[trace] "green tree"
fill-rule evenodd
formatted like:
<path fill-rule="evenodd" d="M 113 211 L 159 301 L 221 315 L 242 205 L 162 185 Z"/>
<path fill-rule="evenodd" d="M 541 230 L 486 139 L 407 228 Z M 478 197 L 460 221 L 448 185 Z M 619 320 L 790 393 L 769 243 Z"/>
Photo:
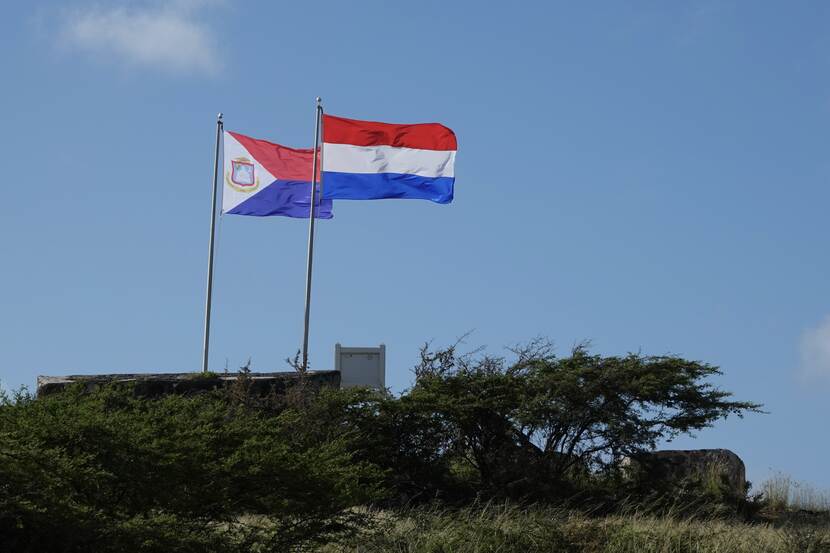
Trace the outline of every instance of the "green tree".
<path fill-rule="evenodd" d="M 566 485 L 591 472 L 614 470 L 622 456 L 631 456 L 653 449 L 658 442 L 707 427 L 721 419 L 759 411 L 760 404 L 731 400 L 731 394 L 714 386 L 709 379 L 721 373 L 718 367 L 673 356 L 646 356 L 639 354 L 604 356 L 591 354 L 586 346 L 575 347 L 568 357 L 556 357 L 548 341 L 538 340 L 514 350 L 511 360 L 485 355 L 457 355 L 456 346 L 434 351 L 424 346 L 416 371 L 416 383 L 406 398 L 437 418 L 435 427 L 445 439 L 442 449 L 475 471 L 482 492 L 489 495 L 545 495 L 570 492 Z"/>

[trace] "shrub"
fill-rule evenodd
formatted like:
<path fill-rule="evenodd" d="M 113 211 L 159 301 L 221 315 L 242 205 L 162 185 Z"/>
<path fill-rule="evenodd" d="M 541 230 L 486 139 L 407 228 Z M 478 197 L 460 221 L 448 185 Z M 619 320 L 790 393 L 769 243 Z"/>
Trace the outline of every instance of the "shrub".
<path fill-rule="evenodd" d="M 313 541 L 350 528 L 357 518 L 350 508 L 379 498 L 381 473 L 372 463 L 353 460 L 355 435 L 347 429 L 317 433 L 324 423 L 313 415 L 318 403 L 311 399 L 308 409 L 286 407 L 272 411 L 249 408 L 220 392 L 187 397 L 171 395 L 157 399 L 137 399 L 125 386 L 110 386 L 85 395 L 79 388 L 36 400 L 26 393 L 1 398 L 0 418 L 0 549 L 12 551 L 166 551 L 245 550 L 280 551 L 300 542 Z"/>

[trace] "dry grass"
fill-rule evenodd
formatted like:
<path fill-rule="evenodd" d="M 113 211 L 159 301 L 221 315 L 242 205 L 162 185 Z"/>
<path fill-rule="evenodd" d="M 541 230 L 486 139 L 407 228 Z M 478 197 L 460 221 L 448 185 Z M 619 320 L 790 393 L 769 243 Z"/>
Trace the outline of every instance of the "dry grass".
<path fill-rule="evenodd" d="M 830 511 L 830 492 L 818 489 L 808 484 L 794 480 L 789 476 L 780 472 L 775 472 L 770 478 L 761 485 L 760 490 L 769 504 L 769 508 L 774 511 L 800 511 L 825 512 Z"/>
<path fill-rule="evenodd" d="M 425 509 L 394 513 L 386 511 L 376 513 L 377 524 L 374 529 L 340 544 L 330 544 L 317 553 L 351 552 L 356 553 L 654 553 L 830 553 L 830 525 L 803 524 L 796 526 L 789 523 L 782 526 L 711 520 L 683 520 L 632 515 L 594 518 L 560 509 L 536 507 L 526 509 L 509 505 L 488 506 L 452 511 Z"/>

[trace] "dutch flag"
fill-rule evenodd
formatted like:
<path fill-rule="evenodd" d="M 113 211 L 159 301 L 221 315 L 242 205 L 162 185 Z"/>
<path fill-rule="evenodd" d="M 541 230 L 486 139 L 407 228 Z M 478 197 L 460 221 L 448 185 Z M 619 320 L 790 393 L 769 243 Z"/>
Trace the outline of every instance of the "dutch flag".
<path fill-rule="evenodd" d="M 424 199 L 443 204 L 453 201 L 454 185 L 454 164 L 457 147 L 456 137 L 452 130 L 438 123 L 418 124 L 393 124 L 355 120 L 324 114 L 322 163 L 323 171 L 323 199 L 353 199 L 360 200 L 390 198 Z"/>

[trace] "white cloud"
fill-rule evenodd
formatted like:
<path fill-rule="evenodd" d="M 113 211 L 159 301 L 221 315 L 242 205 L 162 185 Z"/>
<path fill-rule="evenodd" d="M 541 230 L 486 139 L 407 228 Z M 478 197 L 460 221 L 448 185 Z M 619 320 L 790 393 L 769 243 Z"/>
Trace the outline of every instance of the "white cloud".
<path fill-rule="evenodd" d="M 816 327 L 806 330 L 802 335 L 800 345 L 800 350 L 803 375 L 811 379 L 826 379 L 830 380 L 830 317 L 827 317 Z"/>
<path fill-rule="evenodd" d="M 65 18 L 62 36 L 68 44 L 86 51 L 114 56 L 132 64 L 179 72 L 215 74 L 221 67 L 220 57 L 213 38 L 214 34 L 206 22 L 199 19 L 199 10 L 208 5 L 202 0 L 178 0 L 163 6 L 153 5 L 135 6 L 95 7 L 69 13 Z"/>

